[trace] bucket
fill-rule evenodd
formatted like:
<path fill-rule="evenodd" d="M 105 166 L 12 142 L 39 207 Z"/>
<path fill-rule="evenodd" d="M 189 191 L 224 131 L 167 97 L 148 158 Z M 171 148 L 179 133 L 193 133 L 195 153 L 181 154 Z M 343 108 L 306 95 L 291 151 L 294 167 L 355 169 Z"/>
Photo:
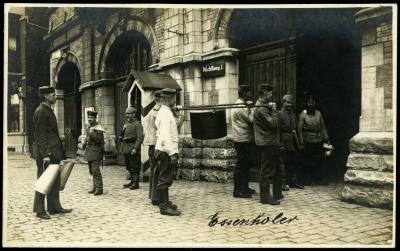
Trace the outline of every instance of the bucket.
<path fill-rule="evenodd" d="M 227 136 L 226 114 L 225 110 L 215 110 L 217 111 L 205 112 L 190 112 L 191 130 L 192 138 L 201 140 L 218 139 Z"/>
<path fill-rule="evenodd" d="M 61 163 L 60 170 L 60 191 L 63 191 L 64 189 L 71 172 L 75 163 L 76 162 L 72 161 L 65 160 Z"/>
<path fill-rule="evenodd" d="M 36 182 L 34 186 L 34 190 L 40 193 L 47 195 L 51 189 L 57 176 L 59 172 L 60 166 L 59 164 L 50 164 L 42 174 Z"/>

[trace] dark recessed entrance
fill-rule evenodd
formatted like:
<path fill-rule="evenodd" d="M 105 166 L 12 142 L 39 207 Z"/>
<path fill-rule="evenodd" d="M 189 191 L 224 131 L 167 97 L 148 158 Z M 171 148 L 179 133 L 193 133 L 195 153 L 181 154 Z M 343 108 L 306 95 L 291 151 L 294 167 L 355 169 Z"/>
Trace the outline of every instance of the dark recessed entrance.
<path fill-rule="evenodd" d="M 76 157 L 78 138 L 80 136 L 82 128 L 82 119 L 81 96 L 79 91 L 79 87 L 81 83 L 80 75 L 78 69 L 74 63 L 68 62 L 63 65 L 58 74 L 58 80 L 57 89 L 63 89 L 64 93 L 64 127 L 65 143 L 66 157 L 71 158 Z"/>
<path fill-rule="evenodd" d="M 134 99 L 128 100 L 127 93 L 123 92 L 123 88 L 126 80 L 126 76 L 133 70 L 140 71 L 146 71 L 152 63 L 152 58 L 150 45 L 144 35 L 135 31 L 128 31 L 117 37 L 110 49 L 110 51 L 106 61 L 107 77 L 115 80 L 115 129 L 117 145 L 118 149 L 120 145 L 118 136 L 119 136 L 125 121 L 125 110 L 128 106 L 132 106 L 138 109 L 138 119 L 141 120 L 141 92 L 137 89 L 133 95 Z M 124 163 L 123 156 L 118 153 L 117 161 L 120 165 Z"/>
<path fill-rule="evenodd" d="M 326 171 L 330 173 L 330 177 L 342 179 L 346 168 L 346 164 L 349 151 L 348 147 L 349 139 L 357 133 L 361 106 L 360 96 L 361 74 L 361 55 L 360 48 L 361 44 L 354 19 L 354 15 L 359 9 L 270 9 L 248 10 L 234 10 L 229 23 L 227 34 L 231 47 L 240 49 L 239 64 L 239 84 L 248 84 L 253 88 L 254 100 L 258 99 L 257 88 L 259 84 L 269 82 L 274 85 L 274 97 L 279 109 L 281 105 L 281 99 L 284 94 L 293 94 L 296 98 L 296 114 L 300 113 L 303 109 L 303 95 L 305 91 L 313 93 L 319 102 L 319 108 L 324 118 L 331 141 L 336 149 L 334 155 L 328 159 L 325 164 Z M 255 181 L 258 176 L 258 168 L 253 168 L 252 175 Z M 254 156 L 253 166 L 257 166 L 257 152 Z"/>

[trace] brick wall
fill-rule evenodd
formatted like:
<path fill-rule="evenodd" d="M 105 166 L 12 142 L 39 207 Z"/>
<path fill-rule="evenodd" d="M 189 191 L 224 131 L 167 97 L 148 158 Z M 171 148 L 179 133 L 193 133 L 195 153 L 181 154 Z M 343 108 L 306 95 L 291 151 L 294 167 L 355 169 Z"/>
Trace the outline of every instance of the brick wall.
<path fill-rule="evenodd" d="M 50 15 L 49 22 L 49 26 L 51 30 L 56 28 L 62 24 L 74 15 L 75 15 L 75 8 L 73 7 L 61 7 L 63 8 L 58 8 Z"/>

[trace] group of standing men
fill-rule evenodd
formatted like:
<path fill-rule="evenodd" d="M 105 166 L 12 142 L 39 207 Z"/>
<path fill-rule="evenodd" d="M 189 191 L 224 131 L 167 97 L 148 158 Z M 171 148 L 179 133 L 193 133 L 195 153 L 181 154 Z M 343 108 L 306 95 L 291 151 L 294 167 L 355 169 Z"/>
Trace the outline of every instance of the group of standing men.
<path fill-rule="evenodd" d="M 150 181 L 149 196 L 152 204 L 160 207 L 160 213 L 164 215 L 177 216 L 181 214 L 176 205 L 169 200 L 169 188 L 173 183 L 178 156 L 178 129 L 181 125 L 183 121 L 183 115 L 179 113 L 174 109 L 176 102 L 176 91 L 173 89 L 167 88 L 153 92 L 155 105 L 148 115 L 144 124 L 144 129 L 141 123 L 137 118 L 137 109 L 133 107 L 128 107 L 125 111 L 125 123 L 119 137 L 121 144 L 120 151 L 124 156 L 125 163 L 129 176 L 130 182 L 123 185 L 123 188 L 128 188 L 131 190 L 139 189 L 139 177 L 141 169 L 141 147 L 142 143 L 148 146 L 148 151 L 150 166 Z M 98 196 L 103 193 L 102 180 L 99 165 L 103 155 L 104 140 L 103 135 L 104 130 L 95 120 L 97 113 L 90 111 L 88 112 L 89 126 L 87 130 L 85 157 L 88 162 L 90 174 L 93 175 L 93 189 L 88 192 Z M 96 157 L 91 158 L 93 152 L 89 147 L 94 140 L 98 148 Z"/>
<path fill-rule="evenodd" d="M 233 197 L 250 198 L 257 192 L 249 187 L 252 146 L 254 141 L 259 152 L 260 174 L 260 203 L 275 205 L 279 204 L 279 200 L 283 198 L 282 189 L 288 190 L 286 183 L 293 188 L 303 188 L 302 182 L 306 184 L 310 182 L 309 176 L 315 181 L 321 180 L 321 155 L 323 151 L 322 144 L 329 141 L 322 117 L 319 111 L 315 110 L 315 101 L 311 98 L 307 100 L 306 110 L 301 113 L 297 122 L 293 110 L 293 98 L 290 94 L 283 97 L 283 106 L 279 113 L 271 106 L 273 85 L 261 84 L 259 90 L 259 98 L 254 108 L 249 102 L 252 98 L 250 87 L 246 85 L 239 86 L 239 98 L 236 103 L 244 103 L 243 107 L 234 109 L 232 116 L 233 124 L 233 138 L 238 157 L 236 167 L 234 171 L 234 186 Z M 133 190 L 139 188 L 139 178 L 141 163 L 140 159 L 142 142 L 148 146 L 148 152 L 150 163 L 150 183 L 149 196 L 152 204 L 160 207 L 160 213 L 164 215 L 177 216 L 181 214 L 177 206 L 169 200 L 169 187 L 173 184 L 178 157 L 178 129 L 183 123 L 184 115 L 174 108 L 176 104 L 176 90 L 166 88 L 153 93 L 155 105 L 146 118 L 144 131 L 140 121 L 136 119 L 137 108 L 129 107 L 125 110 L 126 121 L 119 137 L 122 143 L 120 150 L 123 153 L 127 169 L 130 174 L 130 182 L 122 186 Z M 50 164 L 59 164 L 65 157 L 61 140 L 58 133 L 57 121 L 52 107 L 56 101 L 55 88 L 48 86 L 41 86 L 38 92 L 43 101 L 35 111 L 33 119 L 34 125 L 34 133 L 33 156 L 36 160 L 38 179 Z M 96 195 L 103 195 L 103 184 L 100 166 L 102 162 L 104 149 L 104 128 L 97 123 L 97 113 L 93 111 L 87 111 L 89 125 L 86 132 L 86 138 L 83 144 L 85 151 L 85 158 L 88 162 L 89 171 L 93 178 L 93 188 L 88 192 Z M 50 192 L 47 196 L 47 206 L 49 214 L 70 213 L 73 209 L 64 209 L 61 205 L 59 196 L 60 186 L 60 179 L 59 174 Z M 45 195 L 35 192 L 34 211 L 38 218 L 51 219 L 45 210 L 44 203 Z M 296 167 L 296 157 L 298 149 L 303 152 L 303 168 Z M 272 194 L 270 189 L 272 183 Z"/>
<path fill-rule="evenodd" d="M 137 108 L 129 107 L 125 110 L 126 120 L 119 138 L 122 143 L 120 150 L 124 155 L 126 167 L 130 174 L 130 182 L 122 186 L 133 190 L 139 188 L 139 184 L 141 145 L 143 143 L 149 146 L 149 154 L 151 174 L 150 191 L 149 196 L 153 205 L 159 206 L 161 214 L 166 215 L 177 216 L 181 214 L 176 205 L 169 200 L 169 188 L 173 182 L 178 156 L 178 129 L 183 123 L 183 115 L 174 109 L 176 102 L 176 90 L 166 88 L 154 93 L 155 105 L 149 115 L 144 132 L 140 121 L 136 119 Z M 41 86 L 39 92 L 42 102 L 35 111 L 33 120 L 34 124 L 34 135 L 33 156 L 36 160 L 38 179 L 50 164 L 60 164 L 61 160 L 65 159 L 65 155 L 60 137 L 59 137 L 57 121 L 52 107 L 56 101 L 55 88 L 48 86 Z M 97 196 L 103 194 L 103 184 L 101 170 L 104 148 L 104 128 L 97 121 L 97 111 L 87 111 L 89 125 L 86 131 L 86 137 L 83 146 L 85 150 L 85 158 L 88 162 L 89 172 L 93 177 L 93 188 L 88 192 Z M 64 209 L 61 205 L 59 196 L 60 186 L 60 176 L 59 173 L 47 197 L 47 207 L 49 214 L 57 214 L 70 213 L 73 209 Z M 34 202 L 34 211 L 39 219 L 48 219 L 52 218 L 45 211 L 44 202 L 46 195 L 36 192 Z"/>
<path fill-rule="evenodd" d="M 258 91 L 259 97 L 254 107 L 252 105 L 252 91 L 248 85 L 240 85 L 238 91 L 239 97 L 236 103 L 244 105 L 242 107 L 233 109 L 232 116 L 233 142 L 237 153 L 237 162 L 234 172 L 234 185 L 233 196 L 239 198 L 251 198 L 255 191 L 249 187 L 250 173 L 250 167 L 252 163 L 252 151 L 254 144 L 257 150 L 260 174 L 259 178 L 260 202 L 264 204 L 279 205 L 279 200 L 283 198 L 282 190 L 287 191 L 289 187 L 303 189 L 304 185 L 319 184 L 326 184 L 322 173 L 323 143 L 329 143 L 328 135 L 320 112 L 315 109 L 315 101 L 311 95 L 307 99 L 306 108 L 297 119 L 293 109 L 293 95 L 284 95 L 281 110 L 277 112 L 273 98 L 273 84 L 261 84 Z M 298 159 L 300 154 L 302 158 L 301 165 Z"/>

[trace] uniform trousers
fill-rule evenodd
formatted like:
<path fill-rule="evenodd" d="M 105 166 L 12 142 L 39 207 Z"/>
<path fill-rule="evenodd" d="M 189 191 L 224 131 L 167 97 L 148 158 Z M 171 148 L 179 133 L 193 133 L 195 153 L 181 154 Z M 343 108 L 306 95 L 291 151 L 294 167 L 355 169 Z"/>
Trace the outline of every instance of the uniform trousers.
<path fill-rule="evenodd" d="M 155 163 L 155 168 L 154 170 L 152 188 L 153 188 L 152 195 L 152 200 L 155 201 L 159 201 L 160 197 L 159 196 L 159 190 L 168 189 L 172 184 L 174 179 L 176 166 L 171 164 L 171 157 L 166 153 L 161 151 L 155 150 L 155 154 L 154 154 L 156 165 Z"/>
<path fill-rule="evenodd" d="M 141 152 L 137 150 L 136 154 L 132 155 L 131 153 L 125 153 L 124 156 L 126 167 L 131 176 L 131 178 L 135 179 L 138 179 L 140 173 L 141 165 L 141 159 L 140 161 Z M 139 180 L 135 180 L 137 181 Z"/>
<path fill-rule="evenodd" d="M 155 145 L 149 145 L 148 152 L 150 167 L 149 187 L 149 198 L 151 199 L 152 192 L 153 188 L 153 177 L 155 165 L 154 155 L 155 149 Z"/>
<path fill-rule="evenodd" d="M 89 168 L 93 177 L 93 187 L 98 190 L 103 190 L 103 185 L 102 176 L 100 168 L 100 164 L 101 160 L 96 160 L 92 161 L 88 161 Z"/>
<path fill-rule="evenodd" d="M 251 151 L 252 143 L 250 142 L 234 142 L 234 146 L 237 154 L 237 161 L 234 170 L 234 176 L 237 177 L 239 183 L 237 189 L 243 191 L 247 189 L 250 178 L 250 169 L 252 162 L 251 155 Z"/>
<path fill-rule="evenodd" d="M 304 142 L 303 159 L 302 178 L 304 183 L 307 184 L 311 183 L 316 182 L 316 183 L 321 182 L 324 177 L 323 174 L 324 169 L 322 163 L 323 165 L 323 155 L 324 157 L 323 143 L 321 142 L 316 143 L 310 142 Z"/>
<path fill-rule="evenodd" d="M 258 146 L 259 151 L 260 155 L 260 183 L 267 183 L 271 184 L 276 183 L 281 183 L 284 179 L 285 175 L 284 166 L 279 149 L 279 146 Z"/>

